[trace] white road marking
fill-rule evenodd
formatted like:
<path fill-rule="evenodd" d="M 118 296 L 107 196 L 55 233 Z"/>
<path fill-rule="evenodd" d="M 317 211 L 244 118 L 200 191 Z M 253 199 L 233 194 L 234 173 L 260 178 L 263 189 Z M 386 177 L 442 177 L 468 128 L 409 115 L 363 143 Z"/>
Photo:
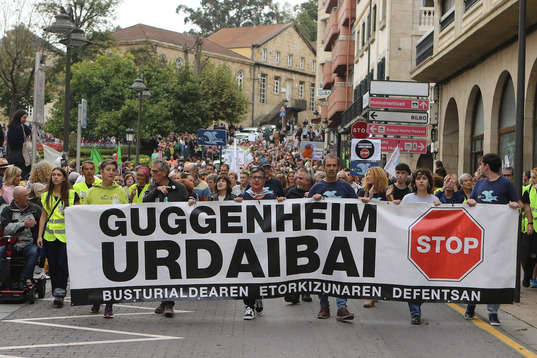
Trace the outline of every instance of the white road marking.
<path fill-rule="evenodd" d="M 0 350 L 11 350 L 24 349 L 47 348 L 51 348 L 73 346 L 93 345 L 106 344 L 111 344 L 136 342 L 151 341 L 157 341 L 177 339 L 184 339 L 184 337 L 170 337 L 168 338 L 143 338 L 135 339 L 113 340 L 100 341 L 80 342 L 75 342 L 44 344 L 18 346 L 0 347 Z"/>

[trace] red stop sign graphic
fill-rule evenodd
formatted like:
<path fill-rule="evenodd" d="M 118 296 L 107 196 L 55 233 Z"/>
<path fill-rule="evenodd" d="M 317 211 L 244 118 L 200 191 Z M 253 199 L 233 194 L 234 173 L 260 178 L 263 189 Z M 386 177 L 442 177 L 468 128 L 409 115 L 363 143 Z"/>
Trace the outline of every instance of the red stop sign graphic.
<path fill-rule="evenodd" d="M 422 273 L 428 280 L 443 280 L 460 281 L 483 261 L 483 243 L 484 229 L 462 208 L 446 209 L 432 208 L 409 227 L 409 259 Z"/>
<path fill-rule="evenodd" d="M 363 139 L 368 138 L 369 134 L 367 132 L 367 123 L 358 121 L 352 125 L 351 132 L 354 138 L 359 139 Z"/>
<path fill-rule="evenodd" d="M 369 155 L 369 150 L 367 149 L 362 149 L 360 152 L 360 156 L 363 158 L 367 158 Z"/>

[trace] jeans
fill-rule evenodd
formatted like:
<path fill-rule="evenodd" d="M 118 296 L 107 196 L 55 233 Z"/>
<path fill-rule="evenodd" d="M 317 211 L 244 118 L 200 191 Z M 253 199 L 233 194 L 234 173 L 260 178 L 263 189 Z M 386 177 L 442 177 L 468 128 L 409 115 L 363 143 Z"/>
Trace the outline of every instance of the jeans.
<path fill-rule="evenodd" d="M 39 256 L 38 249 L 35 244 L 30 244 L 21 249 L 16 251 L 15 255 L 21 255 L 25 256 L 26 261 L 23 269 L 21 273 L 21 277 L 27 279 L 33 277 L 33 272 Z M 0 267 L 0 277 L 5 277 L 5 264 L 3 261 Z M 0 259 L 4 259 L 6 255 L 5 250 L 5 245 L 0 248 Z"/>
<path fill-rule="evenodd" d="M 417 315 L 421 317 L 421 306 L 423 302 L 421 301 L 410 301 L 409 300 L 408 305 L 410 311 L 410 315 L 412 316 Z"/>
<path fill-rule="evenodd" d="M 328 296 L 326 295 L 318 295 L 318 297 L 320 301 L 320 305 L 321 307 L 325 306 L 327 307 L 331 306 L 329 304 Z M 336 302 L 338 309 L 343 308 L 347 308 L 347 299 L 345 298 L 338 298 L 340 297 L 336 298 Z"/>
<path fill-rule="evenodd" d="M 492 314 L 498 314 L 498 311 L 500 307 L 500 304 L 487 304 L 487 309 L 489 313 L 489 315 Z M 469 303 L 468 306 L 473 306 L 475 309 L 476 304 Z"/>

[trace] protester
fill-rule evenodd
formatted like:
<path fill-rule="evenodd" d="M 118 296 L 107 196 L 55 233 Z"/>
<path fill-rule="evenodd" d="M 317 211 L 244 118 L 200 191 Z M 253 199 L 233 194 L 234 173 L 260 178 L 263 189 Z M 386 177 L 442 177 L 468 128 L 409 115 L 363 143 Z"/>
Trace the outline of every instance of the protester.
<path fill-rule="evenodd" d="M 54 297 L 54 306 L 63 307 L 69 273 L 68 268 L 66 245 L 65 222 L 65 209 L 71 206 L 80 204 L 80 197 L 71 187 L 66 171 L 63 168 L 55 167 L 52 172 L 49 180 L 47 192 L 43 193 L 41 197 L 42 207 L 41 217 L 39 221 L 39 235 L 37 241 L 37 247 L 45 249 L 45 253 L 49 264 L 49 272 L 52 288 L 52 293 Z"/>
<path fill-rule="evenodd" d="M 447 204 L 464 203 L 465 199 L 463 193 L 458 190 L 457 179 L 456 173 L 445 177 L 443 186 L 440 190 L 436 191 L 435 195 L 439 200 L 443 204 Z"/>
<path fill-rule="evenodd" d="M 324 161 L 324 166 L 326 173 L 326 178 L 313 185 L 307 196 L 316 200 L 320 200 L 324 197 L 337 198 L 356 198 L 356 194 L 351 185 L 344 181 L 337 178 L 337 173 L 339 161 L 337 157 L 333 155 L 326 155 Z M 336 297 L 336 303 L 338 308 L 336 318 L 339 320 L 350 320 L 354 319 L 354 315 L 348 311 L 346 298 Z M 320 310 L 316 317 L 320 319 L 326 319 L 330 317 L 329 301 L 327 295 L 319 295 L 320 303 Z"/>
<path fill-rule="evenodd" d="M 482 157 L 479 169 L 480 172 L 485 178 L 478 180 L 473 189 L 467 203 L 471 208 L 478 203 L 485 204 L 507 204 L 511 208 L 516 209 L 520 209 L 523 205 L 519 198 L 513 183 L 507 178 L 499 174 L 502 164 L 501 159 L 497 154 L 489 153 Z M 487 307 L 489 314 L 489 321 L 492 326 L 499 326 L 500 322 L 498 316 L 499 304 L 488 304 Z M 475 304 L 469 303 L 466 310 L 465 318 L 469 320 L 473 319 L 475 315 Z"/>
<path fill-rule="evenodd" d="M 249 172 L 247 171 L 242 171 L 240 174 L 240 184 L 234 186 L 232 190 L 232 193 L 237 196 L 243 193 L 247 188 L 249 184 Z"/>
<path fill-rule="evenodd" d="M 534 168 L 531 172 L 530 176 L 531 180 L 531 185 L 523 193 L 521 201 L 524 205 L 524 209 L 527 220 L 526 232 L 523 236 L 522 243 L 521 261 L 523 270 L 523 278 L 522 285 L 525 287 L 537 288 L 537 234 L 535 231 L 537 208 L 537 168 Z"/>
<path fill-rule="evenodd" d="M 139 203 L 143 202 L 143 198 L 149 187 L 149 181 L 151 176 L 149 167 L 143 165 L 137 168 L 137 183 L 132 185 L 129 187 L 130 195 L 132 203 Z"/>
<path fill-rule="evenodd" d="M 458 181 L 461 188 L 460 190 L 459 190 L 464 197 L 465 198 L 464 202 L 466 202 L 470 195 L 472 190 L 473 190 L 474 184 L 473 179 L 471 175 L 467 173 L 463 173 L 459 178 Z"/>
<path fill-rule="evenodd" d="M 88 191 L 83 204 L 88 205 L 94 205 L 98 204 L 103 205 L 129 204 L 129 200 L 127 195 L 123 189 L 115 180 L 118 169 L 117 162 L 111 159 L 105 159 L 101 164 L 102 181 L 93 185 Z M 106 303 L 104 313 L 104 318 L 113 318 L 113 303 Z M 89 311 L 94 314 L 99 313 L 100 309 L 100 304 L 94 304 Z"/>
<path fill-rule="evenodd" d="M 406 195 L 412 192 L 408 185 L 407 180 L 411 173 L 410 167 L 405 163 L 398 163 L 395 168 L 395 172 L 396 182 L 388 188 L 386 194 L 387 198 L 391 201 L 396 200 L 401 200 Z"/>
<path fill-rule="evenodd" d="M 13 166 L 13 164 L 9 164 L 7 160 L 4 158 L 0 158 L 0 189 L 2 188 L 4 179 L 4 176 L 7 169 Z"/>
<path fill-rule="evenodd" d="M 212 201 L 222 201 L 233 200 L 236 196 L 232 192 L 231 182 L 227 176 L 221 174 L 217 177 L 216 182 L 216 186 L 217 190 L 212 196 Z"/>
<path fill-rule="evenodd" d="M 10 204 L 13 199 L 13 191 L 20 183 L 22 179 L 22 170 L 16 166 L 14 166 L 7 169 L 5 173 L 4 180 L 4 184 L 2 188 L 3 193 L 2 196 L 3 199 L 6 204 Z"/>
<path fill-rule="evenodd" d="M 199 172 L 198 165 L 194 163 L 189 163 L 185 165 L 184 172 L 193 176 L 194 180 L 194 193 L 196 193 L 200 201 L 207 201 L 209 196 L 211 192 L 206 182 L 205 182 L 199 178 Z"/>
<path fill-rule="evenodd" d="M 102 180 L 96 177 L 95 176 L 95 166 L 94 162 L 90 160 L 87 160 L 82 163 L 82 167 L 81 169 L 83 177 L 82 181 L 74 185 L 73 188 L 77 193 L 80 197 L 81 203 L 84 204 L 85 197 L 90 188 L 95 184 L 100 183 Z"/>
<path fill-rule="evenodd" d="M 22 152 L 24 143 L 27 141 L 27 137 L 31 135 L 31 130 L 29 126 L 25 124 L 28 118 L 28 113 L 24 110 L 20 109 L 15 111 L 9 121 L 7 128 L 8 128 L 7 137 L 8 148 L 7 157 L 8 162 L 15 165 L 21 169 L 22 177 L 26 178 L 30 172 L 30 165 L 26 166 L 24 157 Z"/>

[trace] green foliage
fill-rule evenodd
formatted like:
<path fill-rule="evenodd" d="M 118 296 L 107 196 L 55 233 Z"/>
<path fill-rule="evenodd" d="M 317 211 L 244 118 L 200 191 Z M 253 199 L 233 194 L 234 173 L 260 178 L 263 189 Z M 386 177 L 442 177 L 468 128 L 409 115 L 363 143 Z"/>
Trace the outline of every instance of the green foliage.
<path fill-rule="evenodd" d="M 199 27 L 202 35 L 207 36 L 223 28 L 240 27 L 243 22 L 245 26 L 275 24 L 289 21 L 288 12 L 280 9 L 278 5 L 271 0 L 201 0 L 200 7 L 195 9 L 184 5 L 177 6 L 177 13 L 186 13 L 185 23 L 191 23 Z"/>
<path fill-rule="evenodd" d="M 317 28 L 318 4 L 316 0 L 308 0 L 294 7 L 296 14 L 293 21 L 297 26 L 304 36 L 311 42 L 317 41 Z"/>
<path fill-rule="evenodd" d="M 223 65 L 216 67 L 210 62 L 204 68 L 201 75 L 203 96 L 208 101 L 209 115 L 211 121 L 218 122 L 223 121 L 238 124 L 244 120 L 243 116 L 248 112 L 248 100 L 238 86 L 236 78 L 227 66 Z"/>

